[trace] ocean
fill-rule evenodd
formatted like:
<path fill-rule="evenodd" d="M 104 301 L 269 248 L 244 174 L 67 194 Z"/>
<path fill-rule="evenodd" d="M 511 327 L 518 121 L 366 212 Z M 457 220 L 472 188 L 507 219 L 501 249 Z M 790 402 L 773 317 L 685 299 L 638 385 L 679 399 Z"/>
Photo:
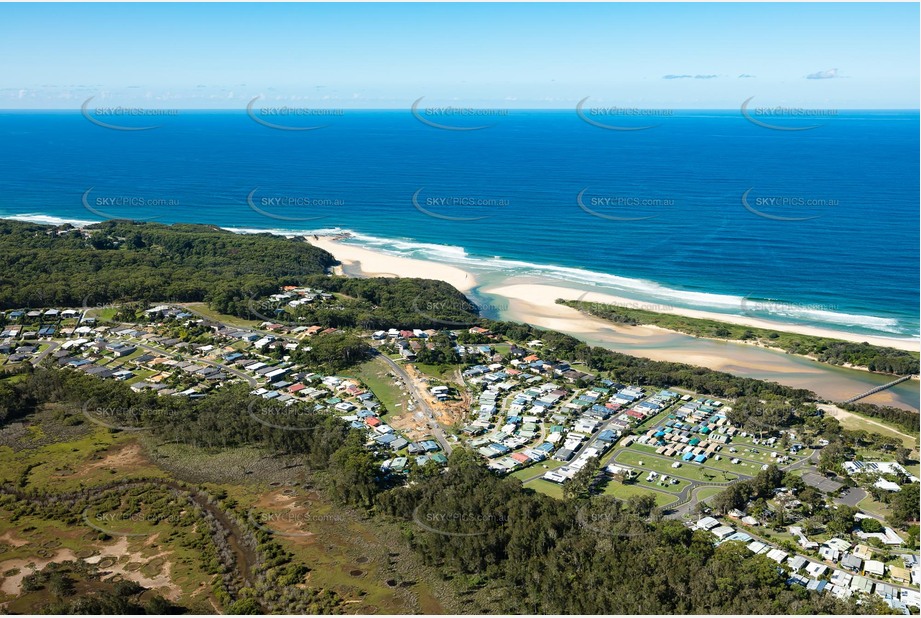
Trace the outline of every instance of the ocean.
<path fill-rule="evenodd" d="M 238 231 L 349 232 L 353 242 L 396 254 L 445 262 L 492 276 L 529 276 L 571 282 L 657 306 L 684 307 L 824 327 L 846 332 L 902 338 L 919 336 L 919 112 L 845 111 L 821 119 L 770 118 L 769 128 L 750 121 L 738 111 L 678 111 L 650 122 L 629 116 L 603 120 L 634 131 L 602 129 L 571 111 L 513 111 L 485 119 L 460 115 L 426 123 L 408 111 L 344 111 L 320 117 L 275 116 L 270 123 L 285 128 L 325 125 L 315 130 L 293 131 L 267 126 L 243 111 L 182 111 L 164 117 L 86 117 L 79 112 L 0 112 L 0 216 L 50 222 L 90 222 L 113 218 L 213 224 Z M 94 119 L 124 127 L 157 126 L 149 130 L 125 131 L 99 126 Z"/>

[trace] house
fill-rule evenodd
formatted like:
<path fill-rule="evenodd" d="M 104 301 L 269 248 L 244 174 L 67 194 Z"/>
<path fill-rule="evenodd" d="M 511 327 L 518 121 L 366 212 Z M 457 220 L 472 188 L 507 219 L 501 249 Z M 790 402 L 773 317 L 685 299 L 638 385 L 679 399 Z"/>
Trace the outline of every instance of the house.
<path fill-rule="evenodd" d="M 854 576 L 851 581 L 850 587 L 852 591 L 869 594 L 872 592 L 874 583 L 873 581 L 861 576 Z"/>
<path fill-rule="evenodd" d="M 848 551 L 851 547 L 851 543 L 839 538 L 833 538 L 823 543 L 828 546 L 838 550 L 840 552 L 844 552 Z"/>
<path fill-rule="evenodd" d="M 795 555 L 788 558 L 788 563 L 790 567 L 793 571 L 797 571 L 803 568 L 807 565 L 808 561 L 805 557 Z"/>
<path fill-rule="evenodd" d="M 843 568 L 850 571 L 855 572 L 860 572 L 863 564 L 863 560 L 855 555 L 851 554 L 846 554 L 842 559 L 840 563 Z"/>
<path fill-rule="evenodd" d="M 853 554 L 859 558 L 863 560 L 868 560 L 872 558 L 872 550 L 867 546 L 862 544 L 858 544 L 854 549 Z"/>
<path fill-rule="evenodd" d="M 829 569 L 826 565 L 818 563 L 809 562 L 805 569 L 808 575 L 814 578 L 820 577 Z"/>
<path fill-rule="evenodd" d="M 783 551 L 779 549 L 772 549 L 767 553 L 767 557 L 773 560 L 778 563 L 782 563 L 788 557 L 788 553 Z"/>
<path fill-rule="evenodd" d="M 719 539 L 723 540 L 735 533 L 735 530 L 731 527 L 723 525 L 710 530 L 711 533 Z"/>
<path fill-rule="evenodd" d="M 889 565 L 889 574 L 891 579 L 895 581 L 907 584 L 911 584 L 911 572 L 906 568 Z"/>
<path fill-rule="evenodd" d="M 837 586 L 848 588 L 853 577 L 852 575 L 843 571 L 839 570 L 834 570 L 830 578 L 831 583 Z"/>
<path fill-rule="evenodd" d="M 883 562 L 876 560 L 866 560 L 864 563 L 864 571 L 865 573 L 879 577 L 883 576 L 885 572 L 885 566 Z"/>

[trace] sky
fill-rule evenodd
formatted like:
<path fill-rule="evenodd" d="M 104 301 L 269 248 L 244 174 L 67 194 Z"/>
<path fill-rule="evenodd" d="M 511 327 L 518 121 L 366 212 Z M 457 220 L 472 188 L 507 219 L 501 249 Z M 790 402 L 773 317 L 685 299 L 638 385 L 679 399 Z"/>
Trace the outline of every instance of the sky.
<path fill-rule="evenodd" d="M 917 109 L 919 105 L 919 5 L 915 3 L 444 4 L 0 4 L 0 109 L 76 109 L 91 96 L 94 104 L 165 109 L 241 109 L 258 95 L 261 104 L 348 109 L 406 108 L 422 96 L 426 104 L 503 109 L 568 109 L 587 96 L 593 105 L 666 109 L 735 109 L 752 95 L 758 104 L 817 109 Z"/>

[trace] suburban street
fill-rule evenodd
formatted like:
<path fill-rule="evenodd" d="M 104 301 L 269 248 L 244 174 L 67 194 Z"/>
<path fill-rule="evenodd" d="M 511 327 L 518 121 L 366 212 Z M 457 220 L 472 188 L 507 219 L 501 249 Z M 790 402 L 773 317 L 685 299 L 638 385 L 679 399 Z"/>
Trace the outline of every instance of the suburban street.
<path fill-rule="evenodd" d="M 60 347 L 60 343 L 53 341 L 49 341 L 45 343 L 49 346 L 44 350 L 31 359 L 32 364 L 37 366 L 50 354 L 56 350 Z"/>
<path fill-rule="evenodd" d="M 378 357 L 384 360 L 404 383 L 412 396 L 415 404 L 417 404 L 427 419 L 427 423 L 432 431 L 433 435 L 439 443 L 444 451 L 446 456 L 450 455 L 453 449 L 446 437 L 443 430 L 437 421 L 431 408 L 423 397 L 415 383 L 401 366 L 390 358 L 385 354 L 378 352 Z"/>

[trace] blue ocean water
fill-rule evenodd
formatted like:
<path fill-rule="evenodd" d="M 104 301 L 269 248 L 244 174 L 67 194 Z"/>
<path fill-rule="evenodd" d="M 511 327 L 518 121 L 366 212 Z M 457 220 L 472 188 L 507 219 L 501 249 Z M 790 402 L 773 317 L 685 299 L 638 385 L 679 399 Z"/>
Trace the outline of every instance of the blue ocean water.
<path fill-rule="evenodd" d="M 356 242 L 391 252 L 444 261 L 475 270 L 573 281 L 647 302 L 771 318 L 853 332 L 898 337 L 919 336 L 918 112 L 843 112 L 816 122 L 793 119 L 775 121 L 784 126 L 820 125 L 806 131 L 777 131 L 754 125 L 737 111 L 681 112 L 656 120 L 657 127 L 636 131 L 606 131 L 581 120 L 574 111 L 511 111 L 505 116 L 484 120 L 451 119 L 452 126 L 489 126 L 473 131 L 440 130 L 425 124 L 406 111 L 349 111 L 322 120 L 289 118 L 272 120 L 289 126 L 326 124 L 324 129 L 288 132 L 263 126 L 240 112 L 185 112 L 157 119 L 119 119 L 120 125 L 159 126 L 147 131 L 118 131 L 100 127 L 75 112 L 0 112 L 0 215 L 42 220 L 97 221 L 112 217 L 213 224 L 238 230 L 351 231 Z M 629 118 L 619 124 L 649 125 Z"/>

